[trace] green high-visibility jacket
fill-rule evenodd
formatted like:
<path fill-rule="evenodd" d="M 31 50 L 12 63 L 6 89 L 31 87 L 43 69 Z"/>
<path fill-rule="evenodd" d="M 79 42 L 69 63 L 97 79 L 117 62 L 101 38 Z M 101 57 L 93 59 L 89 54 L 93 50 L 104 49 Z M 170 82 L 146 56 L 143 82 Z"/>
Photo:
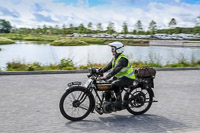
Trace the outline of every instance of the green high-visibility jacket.
<path fill-rule="evenodd" d="M 115 76 L 115 77 L 120 78 L 124 77 L 124 76 L 131 79 L 135 79 L 135 77 L 133 69 L 131 66 L 131 63 L 130 65 L 129 61 L 127 66 L 122 68 L 120 71 L 121 72 L 118 72 Z M 117 59 L 113 58 L 112 65 L 112 69 L 115 67 L 120 59 L 121 58 L 126 58 L 128 60 L 128 59 L 123 53 L 119 55 Z"/>

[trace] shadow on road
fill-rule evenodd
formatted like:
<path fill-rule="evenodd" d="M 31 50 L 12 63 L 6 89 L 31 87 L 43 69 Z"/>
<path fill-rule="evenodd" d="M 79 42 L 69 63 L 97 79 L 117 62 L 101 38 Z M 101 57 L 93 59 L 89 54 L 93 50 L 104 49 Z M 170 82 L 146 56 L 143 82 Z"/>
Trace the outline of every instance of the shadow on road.
<path fill-rule="evenodd" d="M 163 132 L 181 130 L 186 128 L 188 127 L 184 124 L 180 122 L 174 121 L 162 116 L 145 114 L 144 115 L 136 116 L 130 115 L 126 116 L 113 114 L 112 116 L 108 117 L 99 117 L 99 119 L 95 120 L 86 120 L 75 122 L 67 122 L 66 125 L 67 127 L 73 129 L 71 130 L 75 130 L 85 132 L 99 131 L 116 132 L 129 132 L 133 131 L 153 133 L 158 132 Z"/>

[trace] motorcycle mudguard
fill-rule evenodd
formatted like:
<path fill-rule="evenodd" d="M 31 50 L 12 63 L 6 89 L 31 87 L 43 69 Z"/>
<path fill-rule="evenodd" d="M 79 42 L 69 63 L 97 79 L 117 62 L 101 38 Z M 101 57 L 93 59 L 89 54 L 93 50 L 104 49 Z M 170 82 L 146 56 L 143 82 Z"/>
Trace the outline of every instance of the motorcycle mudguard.
<path fill-rule="evenodd" d="M 152 97 L 154 97 L 154 93 L 152 89 L 153 88 L 148 88 L 150 89 L 147 89 Z"/>

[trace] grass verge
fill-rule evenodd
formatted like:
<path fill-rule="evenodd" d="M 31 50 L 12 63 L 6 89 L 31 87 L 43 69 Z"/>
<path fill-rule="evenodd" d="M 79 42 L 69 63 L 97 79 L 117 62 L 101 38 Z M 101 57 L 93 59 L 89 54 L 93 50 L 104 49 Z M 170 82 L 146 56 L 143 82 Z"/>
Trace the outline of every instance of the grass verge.
<path fill-rule="evenodd" d="M 149 40 L 143 40 L 123 39 L 114 39 L 102 38 L 98 38 L 80 37 L 59 37 L 56 35 L 38 35 L 24 34 L 4 33 L 0 33 L 0 37 L 6 38 L 14 40 L 18 40 L 33 41 L 47 41 L 51 43 L 51 45 L 56 46 L 79 46 L 92 44 L 105 45 L 112 42 L 116 41 L 120 41 L 121 42 L 125 45 L 134 46 L 149 46 Z"/>
<path fill-rule="evenodd" d="M 38 35 L 24 34 L 20 34 L 8 33 L 10 34 L 6 33 L 2 33 L 1 32 L 0 37 L 2 37 L 14 40 L 18 40 L 33 41 L 49 41 L 51 42 L 57 39 L 58 37 L 55 35 Z"/>
<path fill-rule="evenodd" d="M 79 37 L 62 37 L 64 38 L 60 38 L 52 42 L 51 45 L 56 46 L 72 46 L 85 45 L 94 44 L 105 45 L 112 42 L 116 41 L 120 41 L 121 42 L 125 45 L 134 46 L 149 46 L 149 40 L 141 40 L 125 39 L 111 39 L 99 38 L 95 38 Z"/>
<path fill-rule="evenodd" d="M 11 44 L 15 43 L 13 40 L 2 37 L 0 37 L 0 45 L 3 44 Z"/>
<path fill-rule="evenodd" d="M 73 64 L 72 60 L 68 59 L 62 59 L 59 64 L 58 64 L 42 65 L 39 63 L 25 64 L 20 62 L 14 61 L 16 62 L 11 62 L 7 63 L 6 71 L 36 71 L 53 70 L 85 70 L 91 67 L 100 68 L 102 68 L 106 66 L 106 64 L 89 64 L 85 66 L 81 66 L 77 67 Z M 183 67 L 200 67 L 200 60 L 194 62 L 190 62 L 182 61 L 176 63 L 164 65 L 165 66 L 158 64 L 160 63 L 144 62 L 140 62 L 142 61 L 136 62 L 131 63 L 133 68 L 141 68 L 147 66 L 157 68 L 166 68 Z"/>

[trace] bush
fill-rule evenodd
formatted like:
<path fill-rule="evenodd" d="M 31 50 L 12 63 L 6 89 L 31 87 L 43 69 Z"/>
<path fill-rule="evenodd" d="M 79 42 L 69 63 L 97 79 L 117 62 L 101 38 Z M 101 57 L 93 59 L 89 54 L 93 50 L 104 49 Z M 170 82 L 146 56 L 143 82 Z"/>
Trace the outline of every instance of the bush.
<path fill-rule="evenodd" d="M 100 68 L 102 68 L 106 66 L 106 64 L 89 64 L 85 66 L 75 67 L 71 59 L 62 59 L 60 63 L 61 64 L 55 65 L 57 64 L 51 64 L 46 66 L 42 66 L 42 65 L 36 62 L 36 63 L 29 64 L 25 64 L 18 62 L 11 62 L 7 63 L 6 70 L 9 71 L 33 71 L 50 70 L 78 70 L 76 69 L 86 70 L 91 67 Z M 160 67 L 158 68 L 167 67 L 200 67 L 200 60 L 197 61 L 192 63 L 188 62 L 184 62 L 184 61 L 172 64 L 168 64 L 164 66 L 163 66 L 159 64 L 153 63 L 154 64 L 147 62 L 142 62 L 140 61 L 131 63 L 133 68 L 141 68 L 146 66 L 153 67 Z"/>
<path fill-rule="evenodd" d="M 27 65 L 23 64 L 19 62 L 9 62 L 11 63 L 7 63 L 6 66 L 7 71 L 27 71 Z"/>
<path fill-rule="evenodd" d="M 65 70 L 68 69 L 66 70 L 71 69 L 71 67 L 74 67 L 74 65 L 71 59 L 62 59 L 60 63 L 61 64 L 58 64 L 59 69 L 64 70 Z"/>

